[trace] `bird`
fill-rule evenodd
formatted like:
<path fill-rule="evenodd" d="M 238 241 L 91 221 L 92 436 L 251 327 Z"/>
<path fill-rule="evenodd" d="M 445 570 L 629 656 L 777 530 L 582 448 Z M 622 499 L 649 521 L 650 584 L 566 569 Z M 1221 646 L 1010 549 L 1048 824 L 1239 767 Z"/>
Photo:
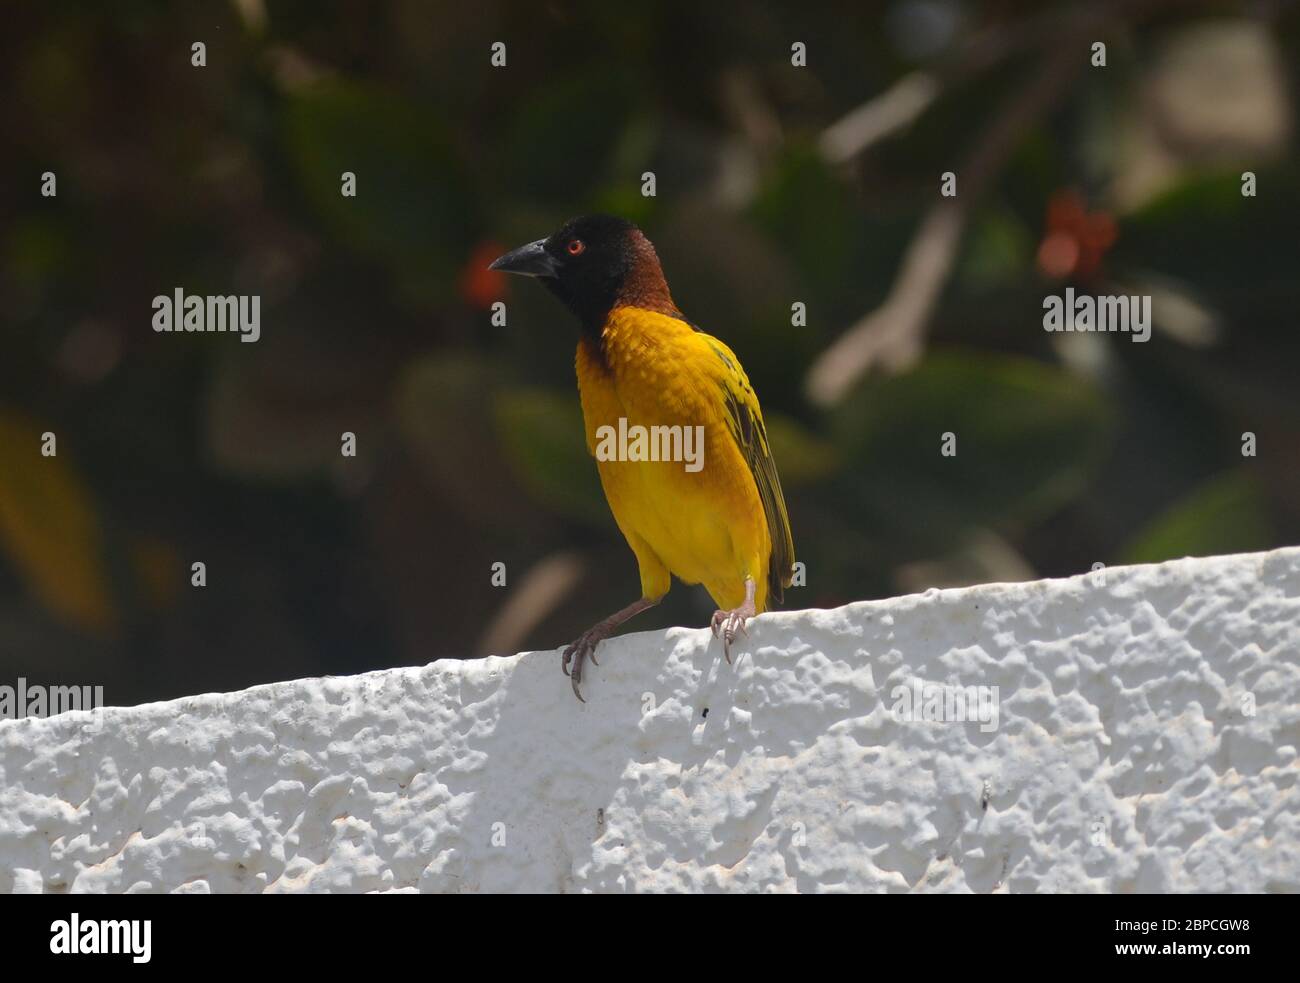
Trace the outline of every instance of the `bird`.
<path fill-rule="evenodd" d="M 575 365 L 586 436 L 610 510 L 638 565 L 642 596 L 589 628 L 562 652 L 561 667 L 580 702 L 584 663 L 595 660 L 596 647 L 626 621 L 659 603 L 670 589 L 672 575 L 687 584 L 702 584 L 718 607 L 709 624 L 714 637 L 721 637 L 727 663 L 738 633 L 748 634 L 745 622 L 781 600 L 794 572 L 794 546 L 786 505 L 757 395 L 733 350 L 686 318 L 673 300 L 656 249 L 636 224 L 615 215 L 593 214 L 570 219 L 550 235 L 517 248 L 494 260 L 488 269 L 535 278 L 575 316 L 579 326 Z M 703 454 L 693 465 L 636 449 L 635 441 L 609 440 L 613 434 L 636 434 L 638 426 L 651 434 L 683 434 L 682 448 L 697 434 Z"/>

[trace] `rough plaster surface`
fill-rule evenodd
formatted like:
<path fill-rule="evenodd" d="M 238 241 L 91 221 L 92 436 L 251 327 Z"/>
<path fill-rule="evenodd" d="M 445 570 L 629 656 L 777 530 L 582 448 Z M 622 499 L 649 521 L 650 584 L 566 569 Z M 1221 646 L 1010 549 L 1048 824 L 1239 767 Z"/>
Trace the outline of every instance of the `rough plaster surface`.
<path fill-rule="evenodd" d="M 1300 549 L 1109 570 L 1073 579 L 940 591 L 840 608 L 775 614 L 756 620 L 733 668 L 705 629 L 639 633 L 605 644 L 586 685 L 588 705 L 575 702 L 554 651 L 261 686 L 245 691 L 107 711 L 98 730 L 82 715 L 0 722 L 0 890 L 19 891 L 980 891 L 1300 891 Z M 914 682 L 999 687 L 998 725 L 898 719 L 894 688 Z"/>

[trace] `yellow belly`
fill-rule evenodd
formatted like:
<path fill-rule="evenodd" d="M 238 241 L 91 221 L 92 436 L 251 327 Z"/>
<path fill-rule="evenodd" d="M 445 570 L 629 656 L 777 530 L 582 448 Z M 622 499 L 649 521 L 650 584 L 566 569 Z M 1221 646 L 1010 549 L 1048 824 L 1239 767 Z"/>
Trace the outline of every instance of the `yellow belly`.
<path fill-rule="evenodd" d="M 703 453 L 695 472 L 682 460 L 596 460 L 608 503 L 640 566 L 643 595 L 657 598 L 669 589 L 669 573 L 688 583 L 703 583 L 720 608 L 733 608 L 744 602 L 746 577 L 755 581 L 757 609 L 763 611 L 766 600 L 765 572 L 771 547 L 762 505 L 752 476 L 723 419 L 717 383 L 694 364 L 699 350 L 676 332 L 692 332 L 691 326 L 654 314 L 655 322 L 643 323 L 636 313 L 615 311 L 607 328 L 604 360 L 590 341 L 580 344 L 576 361 L 588 443 L 594 455 L 608 450 L 638 452 L 631 442 L 609 441 L 610 433 L 632 433 L 638 425 L 648 434 L 675 436 L 672 427 L 685 439 L 687 428 L 701 427 Z M 682 439 L 671 448 L 683 450 L 690 446 Z"/>

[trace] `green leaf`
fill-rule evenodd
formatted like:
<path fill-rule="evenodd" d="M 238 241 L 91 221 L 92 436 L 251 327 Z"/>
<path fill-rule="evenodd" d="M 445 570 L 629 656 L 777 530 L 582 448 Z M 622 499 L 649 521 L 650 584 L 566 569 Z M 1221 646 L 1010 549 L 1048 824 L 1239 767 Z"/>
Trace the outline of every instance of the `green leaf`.
<path fill-rule="evenodd" d="M 493 413 L 498 435 L 511 466 L 525 486 L 535 497 L 559 513 L 596 524 L 607 525 L 610 516 L 600 485 L 594 458 L 588 453 L 580 404 L 572 393 L 559 394 L 542 388 L 522 388 L 497 393 Z"/>
<path fill-rule="evenodd" d="M 1240 170 L 1194 175 L 1126 218 L 1113 257 L 1117 264 L 1154 270 L 1191 282 L 1210 299 L 1231 298 L 1235 309 L 1255 300 L 1258 295 L 1283 296 L 1293 305 L 1295 262 L 1293 245 L 1300 216 L 1300 168 L 1290 165 L 1257 169 L 1259 198 L 1242 197 Z"/>
<path fill-rule="evenodd" d="M 862 233 L 863 223 L 849 189 L 811 147 L 795 145 L 782 156 L 752 206 L 751 213 L 757 225 L 788 252 L 810 283 L 820 289 L 833 287 L 847 275 L 855 258 L 854 247 Z"/>
<path fill-rule="evenodd" d="M 813 484 L 824 480 L 839 468 L 840 458 L 836 447 L 830 442 L 816 436 L 792 419 L 776 413 L 764 413 L 764 421 L 773 457 L 776 461 L 783 488 L 787 489 Z"/>
<path fill-rule="evenodd" d="M 1034 247 L 1032 234 L 1010 209 L 991 207 L 981 211 L 976 217 L 966 243 L 962 249 L 957 272 L 958 278 L 967 289 L 984 289 L 1018 282 L 1024 275 L 1032 260 Z"/>
<path fill-rule="evenodd" d="M 637 87 L 623 75 L 591 72 L 561 72 L 553 83 L 523 92 L 510 126 L 500 139 L 502 183 L 513 195 L 568 203 L 572 206 L 605 177 L 639 103 Z M 617 175 L 628 187 L 639 188 L 640 170 Z"/>
<path fill-rule="evenodd" d="M 440 263 L 448 273 L 473 238 L 475 213 L 468 183 L 446 137 L 443 121 L 423 106 L 376 87 L 335 80 L 320 83 L 290 97 L 284 110 L 287 151 L 306 196 L 322 217 L 355 248 L 411 268 Z M 356 197 L 341 195 L 341 176 L 346 170 L 356 174 Z"/>
<path fill-rule="evenodd" d="M 1158 562 L 1189 556 L 1204 556 L 1256 551 L 1275 545 L 1268 518 L 1268 504 L 1263 491 L 1254 477 L 1245 471 L 1232 471 L 1211 479 L 1177 502 L 1142 529 L 1122 552 L 1124 563 Z"/>
<path fill-rule="evenodd" d="M 947 353 L 930 357 L 914 371 L 894 378 L 868 380 L 837 409 L 831 423 L 846 464 L 837 485 L 843 502 L 883 538 L 893 537 L 913 551 L 950 545 L 952 537 L 973 528 L 1033 522 L 1079 494 L 1108 442 L 1111 415 L 1102 399 L 1086 382 L 1045 364 L 1023 358 Z M 955 456 L 940 453 L 947 433 L 955 436 Z"/>

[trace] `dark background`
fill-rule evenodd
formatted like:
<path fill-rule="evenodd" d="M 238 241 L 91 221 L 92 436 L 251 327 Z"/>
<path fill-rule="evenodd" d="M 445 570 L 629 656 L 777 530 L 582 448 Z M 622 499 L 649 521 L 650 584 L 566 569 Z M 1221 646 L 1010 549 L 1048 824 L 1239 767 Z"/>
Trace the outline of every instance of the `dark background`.
<path fill-rule="evenodd" d="M 1023 3 L 908 0 L 877 4 L 269 2 L 10 4 L 0 56 L 0 682 L 103 684 L 108 703 L 125 704 L 275 680 L 557 645 L 639 593 L 636 567 L 605 506 L 583 439 L 572 371 L 575 325 L 537 285 L 485 273 L 488 260 L 584 211 L 609 210 L 639 221 L 656 243 L 681 308 L 738 352 L 764 403 L 808 585 L 788 594 L 786 607 L 826 606 L 942 585 L 1077 574 L 1104 565 L 1273 547 L 1300 541 L 1300 419 L 1297 262 L 1300 190 L 1295 154 L 1297 9 L 1292 3 Z M 1042 297 L 1069 287 L 1154 297 L 1154 337 L 1051 335 L 1042 329 Z M 174 291 L 262 296 L 262 340 L 153 332 L 151 299 Z M 701 589 L 680 586 L 632 628 L 705 623 L 713 607 Z M 958 199 L 939 197 L 940 174 L 958 173 Z M 358 434 L 358 457 L 340 457 L 341 432 Z M 358 197 L 340 197 L 342 171 L 357 173 Z M 41 432 L 57 433 L 58 457 L 40 456 Z M 489 65 L 492 42 L 507 43 L 507 67 Z M 489 323 L 495 299 L 508 301 L 508 325 Z M 207 564 L 208 587 L 190 586 L 192 562 Z M 42 172 L 57 174 L 57 198 L 40 196 Z M 1258 197 L 1241 196 L 1242 171 L 1257 174 Z M 1107 43 L 1106 67 L 1088 64 L 1094 40 Z M 493 562 L 506 563 L 508 587 L 490 586 Z M 939 455 L 943 432 L 957 434 L 957 457 Z M 790 65 L 793 42 L 807 44 L 807 68 Z M 791 303 L 807 304 L 807 326 L 791 326 Z M 192 42 L 205 42 L 207 67 L 191 66 Z M 1257 435 L 1257 457 L 1242 457 L 1244 431 Z M 640 195 L 646 170 L 656 173 L 657 197 Z"/>

